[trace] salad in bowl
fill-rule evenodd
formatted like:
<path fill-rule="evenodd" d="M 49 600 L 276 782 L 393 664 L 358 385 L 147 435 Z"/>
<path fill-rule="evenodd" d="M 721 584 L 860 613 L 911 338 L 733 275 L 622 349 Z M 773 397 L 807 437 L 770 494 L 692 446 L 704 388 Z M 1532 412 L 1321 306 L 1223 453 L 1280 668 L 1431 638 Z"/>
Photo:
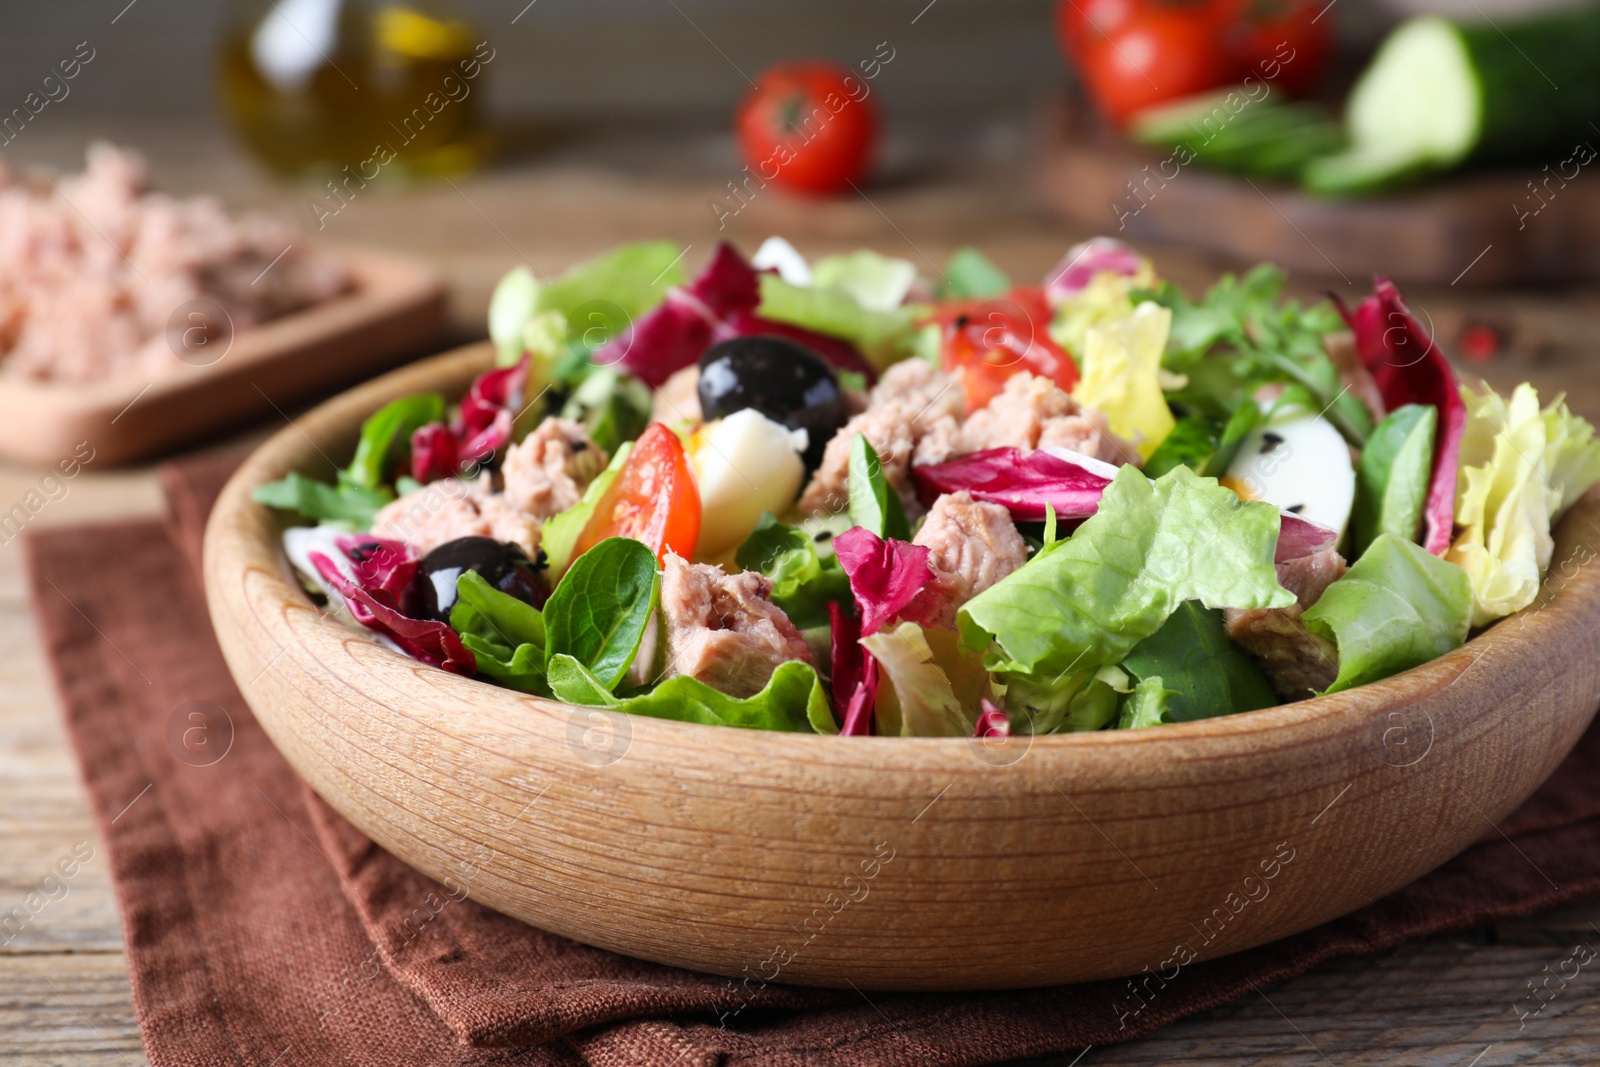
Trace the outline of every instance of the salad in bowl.
<path fill-rule="evenodd" d="M 811 262 L 775 238 L 749 259 L 723 244 L 696 278 L 684 277 L 670 243 L 629 245 L 547 282 L 520 268 L 500 282 L 488 313 L 497 362 L 456 403 L 437 393 L 401 397 L 365 421 L 355 453 L 331 484 L 294 474 L 256 489 L 255 500 L 303 518 L 283 532 L 284 549 L 310 594 L 348 625 L 413 659 L 486 682 L 579 705 L 715 725 L 860 736 L 995 736 L 1144 728 L 1244 712 L 1375 682 L 1432 660 L 1534 601 L 1552 556 L 1552 523 L 1600 477 L 1600 441 L 1559 399 L 1464 385 L 1389 281 L 1356 305 L 1286 301 L 1282 273 L 1265 264 L 1191 298 L 1130 247 L 1102 238 L 1073 248 L 1041 284 L 1016 284 L 973 248 L 960 251 L 932 278 L 911 263 L 865 250 Z"/>

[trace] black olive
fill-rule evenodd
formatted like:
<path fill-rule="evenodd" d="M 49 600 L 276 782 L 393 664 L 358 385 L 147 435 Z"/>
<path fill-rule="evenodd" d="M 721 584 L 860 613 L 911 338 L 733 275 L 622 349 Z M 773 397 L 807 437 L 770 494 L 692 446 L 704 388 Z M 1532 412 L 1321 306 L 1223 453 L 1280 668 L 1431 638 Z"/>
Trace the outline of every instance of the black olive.
<path fill-rule="evenodd" d="M 753 335 L 726 340 L 710 347 L 701 358 L 698 394 L 703 417 L 710 422 L 749 408 L 791 429 L 805 429 L 808 434 L 808 446 L 803 458 L 808 472 L 820 466 L 824 448 L 849 418 L 835 371 L 820 355 L 801 343 L 781 336 Z"/>
<path fill-rule="evenodd" d="M 497 590 L 537 607 L 542 607 L 549 594 L 548 584 L 538 570 L 539 564 L 531 560 L 519 546 L 485 537 L 473 536 L 450 541 L 432 550 L 420 562 L 413 586 L 415 617 L 447 621 L 457 598 L 457 580 L 464 571 L 473 570 Z"/>

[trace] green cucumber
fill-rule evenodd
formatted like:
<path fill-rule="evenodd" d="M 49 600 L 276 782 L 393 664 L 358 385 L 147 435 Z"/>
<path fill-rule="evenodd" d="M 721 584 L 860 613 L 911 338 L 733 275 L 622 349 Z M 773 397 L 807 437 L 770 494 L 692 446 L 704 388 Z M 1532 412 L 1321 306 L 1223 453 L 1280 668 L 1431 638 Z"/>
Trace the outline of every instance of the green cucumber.
<path fill-rule="evenodd" d="M 1283 104 L 1274 99 L 1251 99 L 1236 91 L 1223 94 L 1210 93 L 1154 108 L 1137 116 L 1130 131 L 1135 140 L 1146 145 L 1187 151 L 1197 163 L 1223 170 L 1271 177 L 1295 175 L 1310 159 L 1339 150 L 1345 141 L 1342 129 L 1318 104 Z"/>
<path fill-rule="evenodd" d="M 1518 20 L 1457 23 L 1434 15 L 1412 19 L 1391 32 L 1353 89 L 1345 116 L 1350 145 L 1346 151 L 1311 160 L 1300 175 L 1307 190 L 1326 195 L 1359 195 L 1464 165 L 1519 161 L 1570 149 L 1596 132 L 1588 122 L 1600 113 L 1600 80 L 1594 73 L 1600 50 L 1600 6 L 1592 4 Z"/>

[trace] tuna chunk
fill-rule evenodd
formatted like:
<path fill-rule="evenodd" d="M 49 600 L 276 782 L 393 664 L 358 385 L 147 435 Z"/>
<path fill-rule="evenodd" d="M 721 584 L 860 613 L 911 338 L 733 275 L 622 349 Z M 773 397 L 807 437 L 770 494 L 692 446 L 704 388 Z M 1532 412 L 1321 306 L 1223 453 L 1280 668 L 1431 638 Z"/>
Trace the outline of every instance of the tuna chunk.
<path fill-rule="evenodd" d="M 443 544 L 463 537 L 482 536 L 519 545 L 532 558 L 538 549 L 540 522 L 514 508 L 504 495 L 492 491 L 488 473 L 475 480 L 449 479 L 434 482 L 401 497 L 378 511 L 371 531 L 375 536 L 404 541 L 421 556 Z"/>
<path fill-rule="evenodd" d="M 1301 618 L 1304 612 L 1315 604 L 1327 587 L 1344 575 L 1347 568 L 1344 559 L 1332 548 L 1321 552 L 1277 565 L 1279 582 L 1299 599 L 1295 605 L 1280 609 L 1230 609 L 1225 612 L 1225 631 L 1234 642 L 1256 657 L 1275 691 L 1284 699 L 1304 699 L 1329 687 L 1338 675 L 1337 647 L 1330 641 L 1308 631 Z"/>
<path fill-rule="evenodd" d="M 813 514 L 840 510 L 846 503 L 850 447 L 855 434 L 862 433 L 872 445 L 882 463 L 886 481 L 896 492 L 911 515 L 921 514 L 910 476 L 911 462 L 938 462 L 929 455 L 947 459 L 959 437 L 957 418 L 964 405 L 964 395 L 950 376 L 920 360 L 909 360 L 893 365 L 870 393 L 867 409 L 851 418 L 826 446 L 821 465 L 813 475 L 798 503 L 800 510 Z M 934 446 L 923 445 L 930 436 L 937 442 Z"/>
<path fill-rule="evenodd" d="M 1070 396 L 1051 380 L 1022 371 L 1009 379 L 1001 393 L 986 407 L 970 416 L 962 426 L 958 454 L 1008 447 L 1029 451 L 1046 446 L 1065 448 L 1117 465 L 1139 462 L 1137 450 L 1110 430 L 1108 421 L 1100 412 L 1080 407 Z"/>
<path fill-rule="evenodd" d="M 528 517 L 542 521 L 578 503 L 588 483 L 604 469 L 609 460 L 607 453 L 588 439 L 582 427 L 572 420 L 551 417 L 546 419 L 526 438 L 507 452 L 503 467 L 505 504 Z"/>
<path fill-rule="evenodd" d="M 930 625 L 954 630 L 958 608 L 1020 567 L 1027 561 L 1027 548 L 1004 506 L 974 501 L 966 491 L 939 496 L 913 542 L 930 549 L 929 566 L 935 577 L 902 613 L 902 617 Z"/>
<path fill-rule="evenodd" d="M 1127 464 L 1140 466 L 1141 459 L 1136 448 L 1111 430 L 1107 418 L 1101 413 L 1092 409 L 1082 409 L 1080 414 L 1047 419 L 1042 427 L 1038 443 L 1039 448 L 1053 447 L 1065 449 L 1119 466 Z"/>
<path fill-rule="evenodd" d="M 712 565 L 690 563 L 672 553 L 665 561 L 661 598 L 666 663 L 661 678 L 686 674 L 736 697 L 748 697 L 762 690 L 778 665 L 790 661 L 812 662 L 809 646 L 785 613 L 771 602 L 771 581 L 753 571 L 730 575 Z"/>

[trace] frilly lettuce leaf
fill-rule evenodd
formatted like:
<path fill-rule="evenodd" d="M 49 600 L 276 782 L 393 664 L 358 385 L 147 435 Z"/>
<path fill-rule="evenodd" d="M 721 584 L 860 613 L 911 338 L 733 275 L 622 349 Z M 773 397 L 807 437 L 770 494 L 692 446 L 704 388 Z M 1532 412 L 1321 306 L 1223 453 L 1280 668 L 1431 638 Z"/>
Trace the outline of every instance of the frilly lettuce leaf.
<path fill-rule="evenodd" d="M 1161 676 L 1153 676 L 1141 680 L 1124 700 L 1120 710 L 1117 725 L 1117 729 L 1139 729 L 1161 725 L 1168 721 L 1167 715 L 1169 698 L 1177 694 L 1166 689 Z"/>
<path fill-rule="evenodd" d="M 1113 431 L 1137 447 L 1142 458 L 1147 459 L 1173 430 L 1176 421 L 1166 401 L 1160 381 L 1160 369 L 1172 320 L 1172 311 L 1152 302 L 1143 302 L 1128 316 L 1089 328 L 1079 359 L 1083 375 L 1071 394 L 1078 403 L 1095 409 L 1106 415 Z"/>
<path fill-rule="evenodd" d="M 942 299 L 984 299 L 1001 296 L 1012 289 L 1012 283 L 1008 276 L 995 265 L 975 247 L 966 246 L 955 250 L 947 262 L 938 295 Z"/>
<path fill-rule="evenodd" d="M 954 672 L 973 691 L 958 695 L 951 676 L 940 663 L 930 640 L 932 633 L 915 623 L 905 622 L 893 628 L 861 639 L 861 644 L 878 663 L 887 684 L 879 687 L 876 709 L 877 733 L 886 736 L 972 736 L 986 675 L 979 663 L 971 670 Z M 954 640 L 941 641 L 947 655 L 960 655 Z"/>
<path fill-rule="evenodd" d="M 848 576 L 833 553 L 820 553 L 812 535 L 799 528 L 780 523 L 769 513 L 763 513 L 754 530 L 736 551 L 735 561 L 740 569 L 759 572 L 773 581 L 772 599 L 801 630 L 828 624 L 828 606 L 829 602 L 850 603 L 852 594 Z"/>
<path fill-rule="evenodd" d="M 1109 324 L 1133 314 L 1134 304 L 1131 296 L 1135 291 L 1149 289 L 1157 281 L 1151 268 L 1130 277 L 1110 270 L 1097 273 L 1090 283 L 1074 295 L 1063 297 L 1051 294 L 1056 310 L 1049 331 L 1051 337 L 1077 359 L 1084 351 L 1088 332 L 1094 326 Z"/>
<path fill-rule="evenodd" d="M 817 261 L 812 268 L 812 288 L 835 291 L 848 296 L 862 307 L 872 311 L 891 312 L 901 306 L 916 280 L 916 266 L 904 259 L 888 257 L 867 249 L 861 249 L 847 254 L 826 257 Z"/>
<path fill-rule="evenodd" d="M 1209 607 L 1265 608 L 1289 606 L 1296 598 L 1278 583 L 1273 561 L 1279 526 L 1279 509 L 1259 502 L 1245 502 L 1217 483 L 1180 466 L 1152 482 L 1136 469 L 1124 466 L 1105 491 L 1098 511 L 1070 538 L 1047 547 L 1019 569 L 966 604 L 958 616 L 965 645 L 975 649 L 992 647 L 990 669 L 1042 676 L 1120 663 L 1139 642 L 1157 632 L 1181 603 L 1195 598 Z"/>
<path fill-rule="evenodd" d="M 846 341 L 855 346 L 876 371 L 880 372 L 910 353 L 919 312 L 913 304 L 888 310 L 866 307 L 849 293 L 834 289 L 793 285 L 774 274 L 762 274 L 759 279 L 760 301 L 756 314 L 762 319 L 787 324 Z"/>
<path fill-rule="evenodd" d="M 1414 542 L 1391 534 L 1381 534 L 1342 578 L 1330 585 L 1315 604 L 1305 612 L 1302 620 L 1311 632 L 1334 641 L 1339 650 L 1339 673 L 1327 692 L 1335 692 L 1376 681 L 1430 661 L 1461 645 L 1468 633 L 1473 605 L 1467 574 L 1459 566 L 1432 555 Z"/>
<path fill-rule="evenodd" d="M 673 676 L 645 692 L 616 697 L 591 673 L 573 657 L 560 653 L 552 657 L 547 668 L 550 689 L 557 698 L 569 703 L 606 708 L 637 715 L 714 725 L 793 732 L 837 733 L 822 683 L 811 666 L 794 660 L 779 665 L 761 692 L 746 698 L 731 697 L 690 676 Z"/>
<path fill-rule="evenodd" d="M 1470 578 L 1473 603 L 1472 623 L 1479 626 L 1527 607 L 1534 601 L 1553 550 L 1551 520 L 1600 477 L 1600 447 L 1589 424 L 1571 415 L 1560 400 L 1541 410 L 1535 389 L 1524 382 L 1507 401 L 1492 390 L 1462 390 L 1469 414 L 1460 449 L 1461 465 L 1455 520 L 1461 531 L 1444 557 L 1464 569 Z"/>

